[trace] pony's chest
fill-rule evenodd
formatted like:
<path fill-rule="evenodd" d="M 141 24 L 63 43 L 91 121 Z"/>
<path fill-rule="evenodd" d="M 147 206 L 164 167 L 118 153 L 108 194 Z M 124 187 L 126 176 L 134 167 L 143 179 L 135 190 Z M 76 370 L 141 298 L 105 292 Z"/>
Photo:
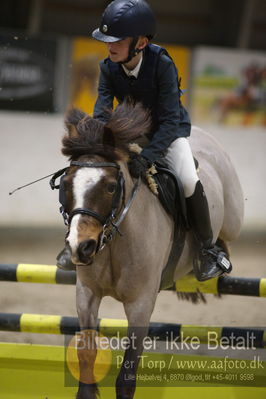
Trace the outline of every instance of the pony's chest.
<path fill-rule="evenodd" d="M 107 267 L 103 269 L 97 268 L 97 265 L 93 265 L 90 271 L 88 271 L 81 276 L 80 277 L 82 284 L 87 286 L 96 295 L 100 297 L 110 296 L 115 299 L 121 302 L 129 301 L 134 300 L 137 295 L 138 295 L 136 285 L 134 282 L 134 275 L 123 275 L 123 273 L 119 273 L 115 272 L 111 268 Z"/>

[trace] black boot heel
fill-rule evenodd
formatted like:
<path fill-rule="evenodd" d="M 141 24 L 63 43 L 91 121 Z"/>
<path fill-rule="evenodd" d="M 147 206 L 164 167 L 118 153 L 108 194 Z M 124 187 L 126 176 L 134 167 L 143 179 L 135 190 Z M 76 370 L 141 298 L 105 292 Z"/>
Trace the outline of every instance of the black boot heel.
<path fill-rule="evenodd" d="M 57 260 L 56 264 L 58 268 L 68 271 L 75 270 L 76 268 L 76 266 L 72 263 L 71 258 L 71 252 L 70 248 L 66 246 L 57 256 L 56 260 Z"/>

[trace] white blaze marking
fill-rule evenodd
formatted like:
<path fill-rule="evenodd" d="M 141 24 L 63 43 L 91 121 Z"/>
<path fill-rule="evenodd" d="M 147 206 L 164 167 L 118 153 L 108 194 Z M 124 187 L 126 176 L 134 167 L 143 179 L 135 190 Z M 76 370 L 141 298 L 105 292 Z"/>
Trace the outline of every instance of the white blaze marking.
<path fill-rule="evenodd" d="M 103 174 L 102 169 L 96 168 L 87 168 L 85 167 L 78 170 L 73 180 L 73 188 L 74 208 L 80 208 L 84 207 L 84 199 L 86 191 L 93 187 L 100 179 Z M 72 251 L 72 255 L 76 251 L 78 244 L 78 227 L 79 219 L 81 215 L 78 214 L 73 217 L 71 221 L 70 230 L 69 237 L 68 235 L 67 241 L 68 241 Z"/>

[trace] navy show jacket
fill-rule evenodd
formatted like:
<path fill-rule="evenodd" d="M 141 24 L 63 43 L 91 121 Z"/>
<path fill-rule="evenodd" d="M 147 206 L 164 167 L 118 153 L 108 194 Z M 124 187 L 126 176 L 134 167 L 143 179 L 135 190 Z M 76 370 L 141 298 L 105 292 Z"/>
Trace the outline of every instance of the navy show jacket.
<path fill-rule="evenodd" d="M 165 151 L 174 140 L 179 137 L 187 137 L 190 135 L 191 125 L 188 113 L 181 103 L 180 98 L 181 92 L 178 82 L 178 73 L 173 61 L 166 51 L 161 47 L 150 43 L 144 50 L 142 64 L 137 78 L 127 76 L 121 65 L 113 62 L 108 58 L 100 62 L 100 76 L 98 90 L 98 96 L 94 110 L 94 117 L 106 122 L 110 114 L 105 110 L 113 108 L 113 101 L 115 97 L 120 104 L 126 97 L 130 97 L 135 101 L 140 101 L 147 108 L 151 111 L 153 131 L 151 132 L 149 145 L 142 150 L 142 155 L 152 162 L 163 156 Z"/>

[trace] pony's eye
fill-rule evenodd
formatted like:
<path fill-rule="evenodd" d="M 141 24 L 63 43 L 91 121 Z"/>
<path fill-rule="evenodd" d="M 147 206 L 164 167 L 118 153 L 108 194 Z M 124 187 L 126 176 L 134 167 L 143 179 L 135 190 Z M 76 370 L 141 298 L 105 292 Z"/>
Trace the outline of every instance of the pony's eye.
<path fill-rule="evenodd" d="M 116 189 L 116 185 L 118 184 L 114 183 L 110 183 L 107 185 L 107 189 L 108 193 L 112 194 L 114 193 Z"/>

